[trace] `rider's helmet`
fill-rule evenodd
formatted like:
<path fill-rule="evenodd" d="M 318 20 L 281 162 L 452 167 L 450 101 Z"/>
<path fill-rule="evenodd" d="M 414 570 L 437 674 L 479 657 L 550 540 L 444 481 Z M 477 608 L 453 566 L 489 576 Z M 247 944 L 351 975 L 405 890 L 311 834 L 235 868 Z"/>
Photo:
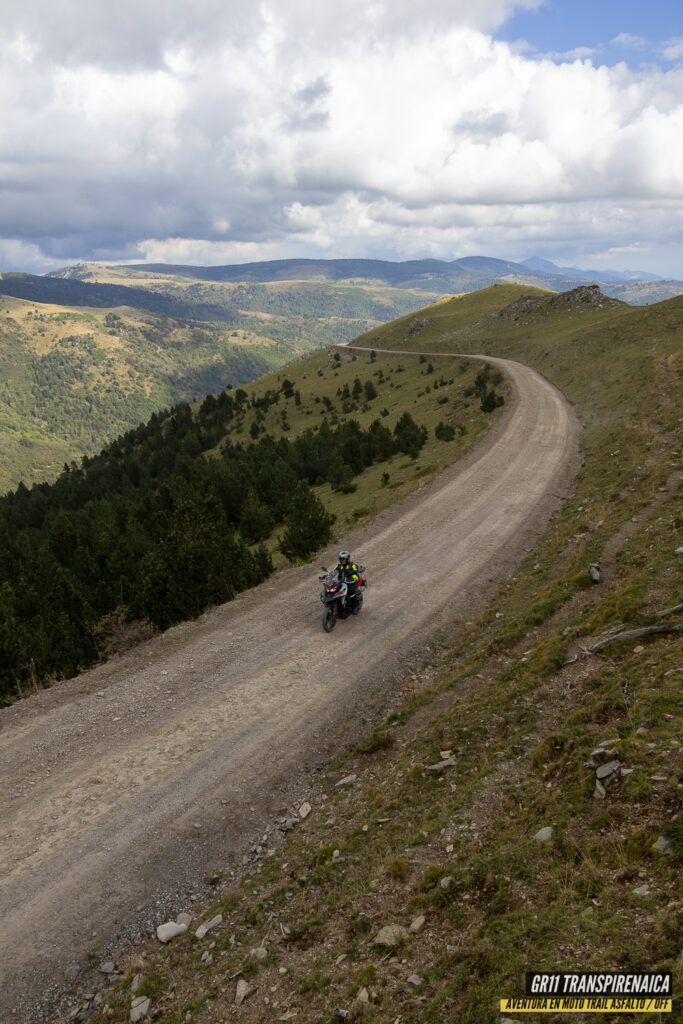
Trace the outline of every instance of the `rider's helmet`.
<path fill-rule="evenodd" d="M 344 550 L 344 551 L 339 552 L 339 563 L 343 564 L 351 561 L 351 556 L 349 551 Z"/>

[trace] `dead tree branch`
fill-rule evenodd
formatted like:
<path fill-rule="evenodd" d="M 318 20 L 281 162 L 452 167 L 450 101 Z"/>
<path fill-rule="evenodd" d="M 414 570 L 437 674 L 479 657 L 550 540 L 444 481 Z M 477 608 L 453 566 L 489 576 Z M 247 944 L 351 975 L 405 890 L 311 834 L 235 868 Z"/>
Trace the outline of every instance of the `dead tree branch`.
<path fill-rule="evenodd" d="M 609 644 L 616 641 L 630 640 L 653 634 L 660 634 L 678 632 L 683 632 L 683 623 L 679 622 L 665 625 L 651 626 L 647 626 L 610 636 L 587 648 L 582 648 L 586 654 L 592 654 L 601 650 Z"/>
<path fill-rule="evenodd" d="M 678 611 L 683 610 L 683 604 L 678 604 L 678 605 L 653 613 L 658 617 L 663 617 Z"/>

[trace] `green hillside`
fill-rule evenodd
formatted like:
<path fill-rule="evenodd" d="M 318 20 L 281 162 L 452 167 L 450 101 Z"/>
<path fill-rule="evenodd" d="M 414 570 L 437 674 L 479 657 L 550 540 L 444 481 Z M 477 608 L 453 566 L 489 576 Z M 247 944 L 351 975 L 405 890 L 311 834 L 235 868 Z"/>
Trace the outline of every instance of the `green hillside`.
<path fill-rule="evenodd" d="M 206 284 L 155 275 L 148 278 L 122 271 L 90 267 L 87 280 L 4 274 L 0 285 L 0 494 L 19 483 L 54 479 L 65 463 L 99 451 L 106 443 L 159 410 L 250 381 L 308 351 L 335 342 L 349 341 L 361 331 L 425 303 L 425 293 L 393 292 L 389 289 L 307 283 L 266 286 Z M 127 286 L 131 276 L 140 287 Z"/>
<path fill-rule="evenodd" d="M 579 409 L 585 425 L 584 444 L 589 452 L 596 445 L 606 446 L 622 437 L 625 427 L 630 428 L 629 443 L 611 469 L 626 479 L 641 459 L 654 430 L 678 430 L 680 415 L 680 365 L 683 324 L 683 296 L 647 307 L 631 307 L 601 294 L 594 286 L 555 296 L 514 286 L 499 285 L 472 296 L 452 299 L 359 337 L 355 344 L 365 347 L 484 353 L 530 362 L 553 380 Z M 410 325 L 415 321 L 421 325 L 416 332 Z"/>
<path fill-rule="evenodd" d="M 395 264 L 384 261 L 279 261 L 234 267 L 203 268 L 158 266 L 130 268 L 85 263 L 45 276 L 0 274 L 0 362 L 7 374 L 0 386 L 0 493 L 19 482 L 53 479 L 64 463 L 98 451 L 106 442 L 158 410 L 236 384 L 243 384 L 315 348 L 348 341 L 389 321 L 416 318 L 415 311 L 448 292 L 461 291 L 467 295 L 429 308 L 433 325 L 453 317 L 457 308 L 464 319 L 485 317 L 506 296 L 538 291 L 533 284 L 562 289 L 573 283 L 557 275 L 531 272 L 528 267 L 500 260 L 469 258 L 448 263 L 426 260 Z M 611 283 L 606 288 L 633 301 L 654 301 L 663 285 L 659 282 Z M 502 283 L 474 292 L 493 280 L 522 280 L 523 284 Z"/>
<path fill-rule="evenodd" d="M 660 970 L 673 972 L 674 1011 L 683 995 L 683 942 L 680 883 L 683 843 L 681 752 L 681 512 L 683 300 L 675 299 L 641 310 L 606 301 L 592 290 L 557 297 L 499 288 L 420 311 L 361 339 L 369 351 L 390 348 L 486 352 L 516 358 L 539 369 L 568 394 L 584 424 L 582 468 L 575 488 L 541 540 L 482 615 L 460 623 L 418 654 L 393 683 L 389 713 L 359 745 L 345 750 L 311 785 L 312 813 L 285 837 L 275 824 L 250 856 L 237 881 L 218 880 L 216 899 L 192 910 L 203 921 L 220 912 L 224 920 L 201 941 L 189 932 L 161 950 L 155 940 L 143 941 L 119 962 L 120 977 L 97 1004 L 83 1000 L 94 1024 L 129 1020 L 133 976 L 161 1024 L 217 1024 L 237 1016 L 248 1024 L 276 1020 L 494 1024 L 501 1020 L 500 998 L 522 996 L 525 970 Z M 251 996 L 238 1011 L 234 1006 L 237 979 L 247 980 Z M 382 927 L 402 926 L 388 946 L 373 943 Z M 552 1020 L 582 1022 L 594 1015 L 556 1013 Z M 588 565 L 600 565 L 600 581 L 593 582 Z M 642 1013 L 644 1023 L 662 1019 L 658 1013 Z M 605 1021 L 623 1020 L 623 1014 L 607 1011 Z"/>
<path fill-rule="evenodd" d="M 226 383 L 241 384 L 292 358 L 298 347 L 266 337 L 244 327 L 234 332 L 218 324 L 183 323 L 160 315 L 123 307 L 111 310 L 40 305 L 0 295 L 0 495 L 20 482 L 54 479 L 65 463 L 100 450 L 109 440 L 162 408 L 224 388 Z"/>

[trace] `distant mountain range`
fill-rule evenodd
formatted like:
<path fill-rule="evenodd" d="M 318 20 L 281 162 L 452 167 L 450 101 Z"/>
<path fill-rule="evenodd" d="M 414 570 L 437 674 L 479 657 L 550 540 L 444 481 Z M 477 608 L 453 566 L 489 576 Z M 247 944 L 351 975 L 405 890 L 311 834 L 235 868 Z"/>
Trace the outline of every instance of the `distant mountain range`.
<path fill-rule="evenodd" d="M 197 298 L 162 286 L 161 279 L 181 279 L 212 284 L 270 284 L 288 282 L 377 285 L 404 290 L 421 290 L 440 295 L 471 292 L 498 283 L 519 283 L 563 292 L 585 284 L 598 284 L 604 293 L 635 305 L 649 304 L 683 294 L 683 281 L 660 279 L 656 275 L 635 271 L 591 270 L 560 266 L 535 256 L 518 263 L 479 255 L 448 261 L 427 259 L 398 262 L 368 259 L 289 259 L 210 267 L 155 263 L 110 267 L 94 264 L 79 264 L 60 269 L 44 276 L 12 273 L 1 274 L 0 292 L 31 301 L 98 307 L 130 306 L 181 318 L 207 320 L 234 320 L 236 308 L 226 308 L 225 300 L 197 302 Z M 116 274 L 117 282 L 103 280 L 105 269 Z"/>
<path fill-rule="evenodd" d="M 134 264 L 121 268 L 136 273 L 170 275 L 210 282 L 230 282 L 263 283 L 285 281 L 373 282 L 403 289 L 421 289 L 442 294 L 471 292 L 501 282 L 520 283 L 564 292 L 585 284 L 599 284 L 604 293 L 633 304 L 651 304 L 683 293 L 683 281 L 662 279 L 645 271 L 585 270 L 573 267 L 562 267 L 536 256 L 519 262 L 475 256 L 448 261 L 427 259 L 399 262 L 365 259 L 292 259 L 209 267 L 163 264 Z M 79 267 L 54 272 L 55 277 L 79 276 Z"/>
<path fill-rule="evenodd" d="M 580 276 L 592 280 L 605 282 L 610 281 L 617 281 L 628 282 L 639 281 L 660 282 L 664 280 L 661 276 L 634 270 L 621 271 L 605 268 L 601 270 L 583 269 L 572 266 L 568 267 L 559 266 L 548 260 L 535 256 L 521 261 L 523 265 L 535 270 L 552 274 L 573 275 Z"/>

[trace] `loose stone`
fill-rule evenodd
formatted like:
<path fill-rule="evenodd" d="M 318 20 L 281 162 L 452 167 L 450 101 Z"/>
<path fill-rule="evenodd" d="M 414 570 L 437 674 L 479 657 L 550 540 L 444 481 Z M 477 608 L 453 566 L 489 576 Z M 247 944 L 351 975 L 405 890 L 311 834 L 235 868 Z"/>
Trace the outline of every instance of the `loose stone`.
<path fill-rule="evenodd" d="M 554 830 L 553 826 L 547 826 L 540 829 L 533 837 L 535 841 L 540 842 L 547 842 L 551 840 L 553 836 Z"/>
<path fill-rule="evenodd" d="M 222 915 L 217 915 L 209 921 L 199 926 L 195 933 L 196 938 L 202 940 L 208 932 L 208 931 L 222 923 L 223 919 Z"/>
<path fill-rule="evenodd" d="M 151 999 L 148 997 L 138 997 L 132 1000 L 129 1018 L 131 1024 L 136 1024 L 147 1016 L 151 1005 Z"/>
<path fill-rule="evenodd" d="M 403 926 L 393 924 L 384 926 L 373 940 L 373 944 L 388 947 L 394 947 L 400 942 L 408 937 L 409 933 Z"/>
<path fill-rule="evenodd" d="M 357 778 L 357 774 L 350 774 L 340 780 L 336 783 L 335 788 L 342 786 L 349 785 L 353 784 Z"/>
<path fill-rule="evenodd" d="M 174 922 L 167 922 L 157 927 L 156 932 L 158 938 L 162 943 L 166 943 L 187 931 L 187 925 Z"/>
<path fill-rule="evenodd" d="M 243 979 L 239 979 L 237 983 L 235 1001 L 235 1005 L 241 1006 L 244 1001 L 254 994 L 256 990 L 254 987 L 250 986 L 248 982 Z"/>

